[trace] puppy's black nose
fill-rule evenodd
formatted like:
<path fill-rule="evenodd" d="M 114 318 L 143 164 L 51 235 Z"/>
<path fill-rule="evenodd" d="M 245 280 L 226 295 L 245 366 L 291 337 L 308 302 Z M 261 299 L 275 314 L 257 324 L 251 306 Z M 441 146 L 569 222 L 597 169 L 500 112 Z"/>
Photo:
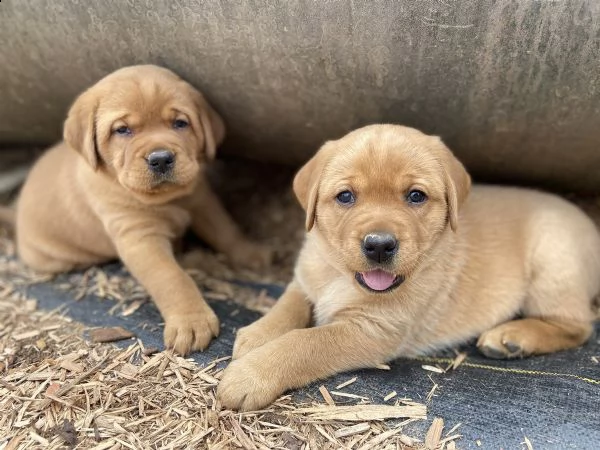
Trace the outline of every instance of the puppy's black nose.
<path fill-rule="evenodd" d="M 383 232 L 373 232 L 375 233 L 370 233 L 365 236 L 362 243 L 362 250 L 366 257 L 374 262 L 381 263 L 389 261 L 397 252 L 398 243 L 396 239 L 392 234 Z"/>
<path fill-rule="evenodd" d="M 150 170 L 155 173 L 160 174 L 164 174 L 168 172 L 173 168 L 175 161 L 175 155 L 171 151 L 159 149 L 152 152 L 147 158 L 147 163 Z"/>

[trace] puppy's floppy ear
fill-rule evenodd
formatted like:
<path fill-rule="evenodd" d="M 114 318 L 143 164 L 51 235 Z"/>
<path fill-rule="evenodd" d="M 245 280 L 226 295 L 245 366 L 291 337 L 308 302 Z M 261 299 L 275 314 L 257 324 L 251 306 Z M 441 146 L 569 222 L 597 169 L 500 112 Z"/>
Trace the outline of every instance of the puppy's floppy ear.
<path fill-rule="evenodd" d="M 459 210 L 466 199 L 469 193 L 471 185 L 471 179 L 462 163 L 458 160 L 447 146 L 442 141 L 438 136 L 434 137 L 443 169 L 445 173 L 446 194 L 446 198 L 448 206 L 448 217 L 452 231 L 456 232 L 458 224 L 458 216 Z"/>
<path fill-rule="evenodd" d="M 322 173 L 326 163 L 329 159 L 334 147 L 333 142 L 327 142 L 316 153 L 296 174 L 293 181 L 293 190 L 299 202 L 306 213 L 306 219 L 305 226 L 307 232 L 313 228 L 315 220 L 319 186 Z"/>
<path fill-rule="evenodd" d="M 193 92 L 192 97 L 197 110 L 198 121 L 204 135 L 204 148 L 206 156 L 209 161 L 214 159 L 216 155 L 216 149 L 223 141 L 225 137 L 225 126 L 223 121 L 219 114 L 214 110 L 199 91 L 190 86 L 190 88 Z"/>
<path fill-rule="evenodd" d="M 66 143 L 73 149 L 81 154 L 87 161 L 93 170 L 97 170 L 99 161 L 99 156 L 97 144 L 96 127 L 96 115 L 98 106 L 96 96 L 88 90 L 77 98 L 71 107 L 64 125 L 63 136 Z"/>

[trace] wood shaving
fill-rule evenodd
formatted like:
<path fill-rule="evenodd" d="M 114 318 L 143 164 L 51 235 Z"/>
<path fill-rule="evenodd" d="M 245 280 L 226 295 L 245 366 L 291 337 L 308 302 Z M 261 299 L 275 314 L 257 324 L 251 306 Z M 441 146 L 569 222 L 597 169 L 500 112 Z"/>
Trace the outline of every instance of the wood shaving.
<path fill-rule="evenodd" d="M 376 448 L 381 444 L 386 442 L 395 435 L 401 433 L 403 427 L 397 427 L 399 428 L 392 429 L 382 433 L 368 442 L 364 445 L 358 448 L 360 450 L 370 450 Z"/>
<path fill-rule="evenodd" d="M 327 404 L 331 406 L 335 406 L 335 403 L 329 392 L 324 385 L 319 386 L 319 390 L 323 398 Z"/>
<path fill-rule="evenodd" d="M 93 342 L 102 343 L 109 342 L 113 342 L 123 340 L 135 337 L 133 333 L 121 327 L 107 327 L 105 328 L 101 328 L 95 329 L 90 331 L 90 336 Z"/>
<path fill-rule="evenodd" d="M 397 392 L 395 391 L 393 391 L 384 397 L 384 401 L 386 402 L 397 396 Z"/>
<path fill-rule="evenodd" d="M 465 360 L 467 356 L 468 355 L 464 352 L 460 352 L 462 353 L 457 354 L 451 365 L 452 370 L 456 370 Z"/>
<path fill-rule="evenodd" d="M 414 418 L 421 419 L 426 417 L 427 409 L 425 405 L 403 405 L 399 406 L 383 405 L 352 405 L 354 406 L 317 407 L 299 408 L 289 412 L 293 414 L 306 414 L 309 419 L 314 420 L 339 420 L 352 421 L 381 420 L 395 418 Z"/>
<path fill-rule="evenodd" d="M 348 386 L 357 381 L 357 377 L 354 377 L 336 386 L 336 390 L 342 389 Z"/>
<path fill-rule="evenodd" d="M 439 368 L 439 367 L 428 365 L 422 365 L 422 369 L 433 372 L 442 374 L 445 373 L 444 369 Z"/>
<path fill-rule="evenodd" d="M 435 395 L 436 392 L 439 387 L 439 384 L 437 383 L 429 376 L 429 379 L 432 381 L 433 385 L 431 389 L 427 395 L 426 400 L 428 403 L 432 400 Z"/>
<path fill-rule="evenodd" d="M 342 428 L 336 431 L 334 435 L 337 438 L 352 436 L 357 434 L 361 434 L 365 432 L 370 430 L 372 428 L 368 422 L 362 422 L 355 425 L 350 426 Z"/>
<path fill-rule="evenodd" d="M 443 419 L 436 417 L 433 421 L 430 427 L 427 432 L 425 440 L 425 445 L 428 450 L 436 450 L 440 444 L 444 423 Z"/>
<path fill-rule="evenodd" d="M 369 400 L 369 398 L 367 397 L 355 394 L 348 393 L 336 391 L 331 391 L 331 395 L 332 394 L 336 396 L 344 397 L 354 399 L 365 400 Z"/>
<path fill-rule="evenodd" d="M 459 423 L 457 424 L 451 428 L 450 428 L 446 434 L 446 436 L 450 435 L 456 431 L 462 424 L 463 423 Z"/>

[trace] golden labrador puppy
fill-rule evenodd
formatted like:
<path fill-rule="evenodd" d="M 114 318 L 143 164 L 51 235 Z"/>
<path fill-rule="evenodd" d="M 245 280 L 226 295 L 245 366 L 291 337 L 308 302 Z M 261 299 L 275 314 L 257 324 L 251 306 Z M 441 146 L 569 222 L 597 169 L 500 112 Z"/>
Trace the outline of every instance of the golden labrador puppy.
<path fill-rule="evenodd" d="M 146 65 L 123 68 L 105 77 L 77 98 L 69 112 L 64 128 L 64 141 L 49 150 L 32 168 L 18 199 L 16 218 L 17 249 L 22 260 L 34 269 L 45 272 L 63 272 L 86 267 L 119 257 L 151 295 L 165 320 L 164 344 L 182 354 L 204 348 L 219 331 L 219 320 L 206 303 L 196 285 L 175 260 L 172 244 L 189 226 L 218 251 L 224 252 L 234 263 L 254 267 L 267 264 L 270 257 L 267 250 L 245 239 L 207 184 L 203 172 L 206 163 L 214 158 L 216 149 L 224 137 L 225 129 L 222 120 L 197 90 L 167 69 Z"/>
<path fill-rule="evenodd" d="M 298 260 L 294 278 L 280 300 L 266 316 L 239 331 L 233 351 L 234 360 L 225 371 L 217 393 L 224 407 L 247 410 L 263 407 L 287 390 L 344 371 L 372 366 L 397 357 L 419 355 L 479 336 L 478 348 L 490 358 L 511 358 L 557 351 L 582 345 L 592 332 L 591 298 L 600 290 L 600 237 L 592 221 L 573 205 L 557 197 L 525 189 L 477 186 L 470 191 L 470 176 L 440 139 L 403 126 L 375 125 L 356 130 L 339 140 L 326 143 L 295 177 L 294 190 L 306 213 L 307 238 Z M 312 317 L 317 326 L 307 329 Z"/>

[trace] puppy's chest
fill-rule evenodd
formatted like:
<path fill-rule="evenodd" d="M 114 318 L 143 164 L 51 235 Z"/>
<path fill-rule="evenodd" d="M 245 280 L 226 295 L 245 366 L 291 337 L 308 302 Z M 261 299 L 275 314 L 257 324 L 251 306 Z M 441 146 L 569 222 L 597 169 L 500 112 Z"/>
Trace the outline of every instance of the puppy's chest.
<path fill-rule="evenodd" d="M 159 212 L 159 216 L 160 218 L 170 230 L 174 237 L 181 237 L 185 232 L 191 223 L 191 214 L 187 209 L 177 206 L 170 206 L 170 205 L 162 208 Z"/>
<path fill-rule="evenodd" d="M 191 215 L 186 209 L 176 205 L 162 205 L 158 206 L 146 207 L 137 209 L 133 208 L 128 210 L 124 208 L 115 211 L 110 215 L 109 228 L 113 234 L 118 235 L 135 231 L 149 230 L 172 239 L 177 239 L 183 236 L 191 222 Z"/>
<path fill-rule="evenodd" d="M 316 325 L 323 325 L 332 322 L 337 314 L 344 309 L 348 307 L 351 302 L 352 297 L 348 291 L 348 281 L 341 278 L 337 278 L 330 281 L 327 285 L 311 289 L 305 289 L 314 306 L 313 308 L 314 320 Z"/>

